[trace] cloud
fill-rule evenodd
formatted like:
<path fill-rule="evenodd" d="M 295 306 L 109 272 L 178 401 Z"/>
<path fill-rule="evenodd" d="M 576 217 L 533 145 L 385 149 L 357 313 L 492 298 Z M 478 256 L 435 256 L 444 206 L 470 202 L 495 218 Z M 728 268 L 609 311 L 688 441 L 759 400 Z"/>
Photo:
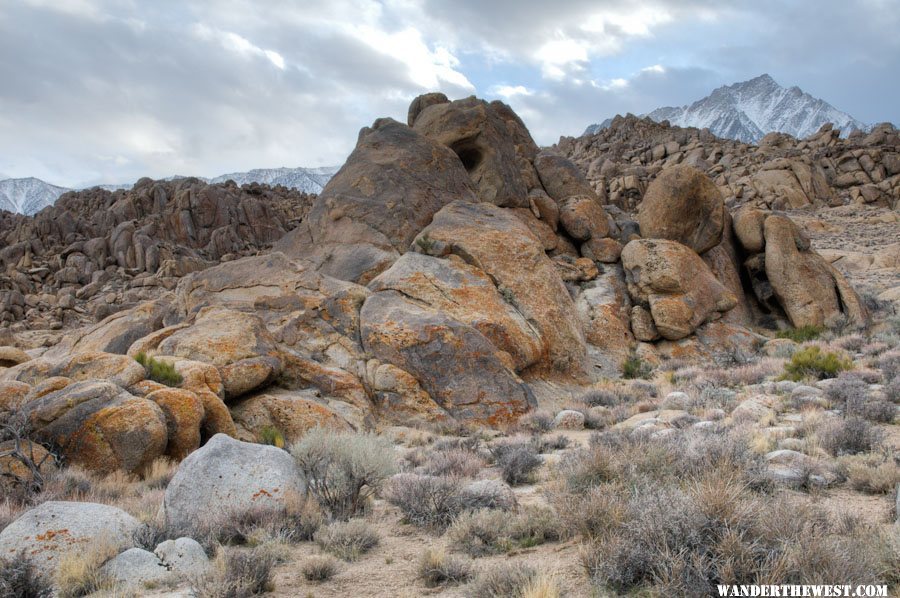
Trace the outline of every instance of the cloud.
<path fill-rule="evenodd" d="M 419 93 L 438 90 L 454 98 L 475 94 L 508 102 L 519 112 L 539 143 L 547 144 L 619 112 L 643 113 L 663 105 L 680 105 L 701 98 L 715 87 L 768 72 L 782 84 L 797 85 L 864 120 L 900 120 L 896 72 L 900 72 L 900 15 L 889 0 L 862 0 L 856 4 L 824 0 L 811 11 L 808 5 L 767 0 L 751 3 L 723 3 L 712 0 L 574 0 L 564 3 L 529 0 L 330 0 L 154 0 L 6 0 L 0 3 L 0 55 L 16 58 L 0 61 L 0 170 L 12 176 L 37 176 L 62 185 L 133 181 L 141 176 L 212 175 L 258 167 L 340 164 L 352 149 L 358 129 L 383 115 L 404 119 L 409 101 Z"/>

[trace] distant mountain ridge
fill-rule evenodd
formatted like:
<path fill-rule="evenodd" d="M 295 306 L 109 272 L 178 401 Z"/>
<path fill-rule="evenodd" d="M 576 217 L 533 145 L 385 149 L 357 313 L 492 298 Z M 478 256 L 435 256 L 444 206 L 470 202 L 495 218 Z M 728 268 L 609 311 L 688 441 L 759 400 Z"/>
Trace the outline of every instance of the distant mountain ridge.
<path fill-rule="evenodd" d="M 845 135 L 855 130 L 868 131 L 872 127 L 835 108 L 823 100 L 814 97 L 795 86 L 788 88 L 781 86 L 767 73 L 749 80 L 717 88 L 710 95 L 687 106 L 677 107 L 660 107 L 646 115 L 657 123 L 667 119 L 670 124 L 685 127 L 707 128 L 718 137 L 734 139 L 747 143 L 757 143 L 768 132 L 783 132 L 800 139 L 813 135 L 824 124 L 830 122 Z M 585 131 L 584 135 L 592 134 L 609 126 L 610 118 L 599 124 L 590 125 Z"/>
<path fill-rule="evenodd" d="M 307 193 L 319 193 L 340 167 L 292 168 L 282 167 L 280 168 L 258 169 L 221 175 L 210 179 L 203 177 L 195 177 L 212 184 L 223 183 L 231 179 L 239 185 L 255 183 L 294 188 Z M 33 177 L 19 179 L 9 178 L 0 181 L 0 209 L 21 214 L 32 215 L 44 208 L 53 205 L 61 194 L 75 189 L 57 186 Z M 134 184 L 108 184 L 91 186 L 113 191 L 120 189 L 130 189 Z M 165 179 L 170 180 L 187 177 L 176 175 Z"/>

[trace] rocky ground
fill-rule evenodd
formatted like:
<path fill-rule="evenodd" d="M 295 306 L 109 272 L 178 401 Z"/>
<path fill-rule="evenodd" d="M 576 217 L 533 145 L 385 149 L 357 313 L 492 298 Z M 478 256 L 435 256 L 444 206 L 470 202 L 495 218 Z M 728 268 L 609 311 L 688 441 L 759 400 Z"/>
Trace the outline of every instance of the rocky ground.
<path fill-rule="evenodd" d="M 141 181 L 130 191 L 74 194 L 33 218 L 6 216 L 1 238 L 0 421 L 0 595 L 91 594 L 228 596 L 273 595 L 472 596 L 711 595 L 717 583 L 860 583 L 900 587 L 900 459 L 900 319 L 898 312 L 897 132 L 887 127 L 843 141 L 827 127 L 808 141 L 768 136 L 758 148 L 628 117 L 597 134 L 542 151 L 507 105 L 428 94 L 411 103 L 407 125 L 383 118 L 361 131 L 356 150 L 318 197 L 258 186 Z"/>

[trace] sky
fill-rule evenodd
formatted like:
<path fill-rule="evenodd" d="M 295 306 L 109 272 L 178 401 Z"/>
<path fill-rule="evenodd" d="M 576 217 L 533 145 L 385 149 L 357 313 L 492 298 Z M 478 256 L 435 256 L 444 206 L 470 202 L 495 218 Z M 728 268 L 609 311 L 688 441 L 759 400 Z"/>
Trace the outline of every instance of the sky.
<path fill-rule="evenodd" d="M 539 144 L 548 145 L 617 113 L 644 113 L 661 106 L 687 104 L 708 94 L 713 88 L 767 73 L 784 86 L 797 86 L 865 122 L 900 121 L 900 0 L 666 0 L 303 0 L 0 0 L 0 173 L 13 177 L 34 176 L 65 187 L 131 182 L 143 176 L 215 175 L 263 167 L 340 165 L 352 150 L 360 128 L 385 115 L 404 122 L 409 101 L 421 93 L 440 90 L 453 99 L 474 95 L 506 101 L 520 114 Z"/>

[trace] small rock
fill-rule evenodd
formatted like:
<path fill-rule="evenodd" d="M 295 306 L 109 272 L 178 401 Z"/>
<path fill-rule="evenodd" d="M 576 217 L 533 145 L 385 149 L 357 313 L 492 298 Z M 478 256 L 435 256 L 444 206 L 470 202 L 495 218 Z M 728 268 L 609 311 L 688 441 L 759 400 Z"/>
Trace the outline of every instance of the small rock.
<path fill-rule="evenodd" d="M 138 593 L 144 590 L 153 589 L 168 582 L 174 578 L 173 572 L 164 565 L 156 555 L 140 548 L 135 547 L 127 550 L 109 561 L 101 567 L 100 573 L 112 581 L 120 588 L 128 591 Z"/>
<path fill-rule="evenodd" d="M 583 413 L 573 410 L 561 410 L 556 416 L 553 423 L 555 428 L 574 430 L 579 430 L 584 428 L 585 417 Z"/>
<path fill-rule="evenodd" d="M 193 576 L 202 575 L 210 565 L 209 559 L 202 547 L 196 540 L 186 537 L 182 537 L 175 540 L 167 540 L 157 546 L 154 553 L 171 571 L 183 576 Z"/>

